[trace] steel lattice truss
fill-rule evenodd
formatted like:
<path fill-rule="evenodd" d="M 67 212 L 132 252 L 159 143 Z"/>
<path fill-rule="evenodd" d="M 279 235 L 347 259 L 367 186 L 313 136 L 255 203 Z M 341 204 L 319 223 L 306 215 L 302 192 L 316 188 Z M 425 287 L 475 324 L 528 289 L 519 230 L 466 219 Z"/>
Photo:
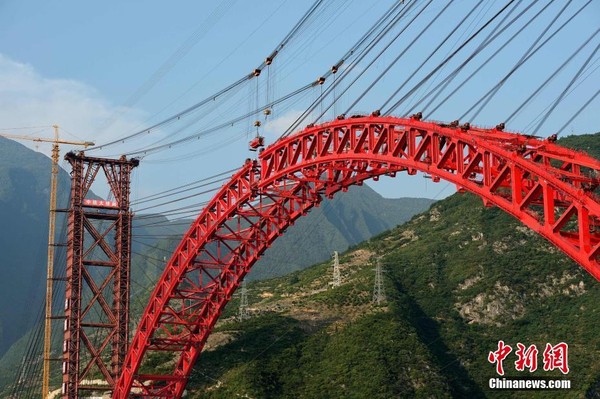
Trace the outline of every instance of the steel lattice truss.
<path fill-rule="evenodd" d="M 418 115 L 409 119 L 371 116 L 339 120 L 312 127 L 274 143 L 261 153 L 257 161 L 247 160 L 243 167 L 225 184 L 191 226 L 171 258 L 151 297 L 129 350 L 113 397 L 177 398 L 182 395 L 192 368 L 220 314 L 245 275 L 268 247 L 297 219 L 323 200 L 354 184 L 360 185 L 364 180 L 405 171 L 412 176 L 419 171 L 429 174 L 434 181 L 446 180 L 481 197 L 487 206 L 496 206 L 515 217 L 566 253 L 596 278 L 600 280 L 600 201 L 593 193 L 600 184 L 600 162 L 583 153 L 563 148 L 554 142 L 502 131 L 502 126 L 490 129 L 422 121 Z M 149 354 L 167 351 L 175 356 L 174 366 L 168 373 L 157 375 L 143 365 Z"/>
<path fill-rule="evenodd" d="M 138 160 L 92 158 L 70 152 L 65 157 L 72 166 L 71 181 L 71 199 L 68 214 L 68 236 L 63 355 L 63 373 L 62 397 L 70 399 L 79 397 L 90 391 L 113 389 L 125 358 L 129 336 L 128 320 L 129 310 L 129 277 L 131 246 L 131 213 L 129 209 L 130 174 L 133 167 L 137 166 Z M 105 178 L 114 201 L 97 201 L 86 199 L 99 176 Z M 106 382 L 100 386 L 90 382 L 100 376 Z"/>

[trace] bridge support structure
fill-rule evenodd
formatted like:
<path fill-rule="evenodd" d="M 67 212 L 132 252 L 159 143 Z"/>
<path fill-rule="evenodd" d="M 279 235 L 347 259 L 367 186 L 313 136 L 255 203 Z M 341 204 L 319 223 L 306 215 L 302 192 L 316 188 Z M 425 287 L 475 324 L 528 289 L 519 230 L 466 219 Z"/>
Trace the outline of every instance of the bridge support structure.
<path fill-rule="evenodd" d="M 131 215 L 129 199 L 131 170 L 140 162 L 136 159 L 111 159 L 88 157 L 81 153 L 68 152 L 65 157 L 72 167 L 71 178 L 71 198 L 68 213 L 68 231 L 64 334 L 62 353 L 62 398 L 67 399 L 79 398 L 84 391 L 112 390 L 119 375 L 128 348 L 129 334 L 129 308 L 131 241 Z M 90 198 L 95 183 L 103 178 L 106 182 L 109 190 L 107 201 Z"/>

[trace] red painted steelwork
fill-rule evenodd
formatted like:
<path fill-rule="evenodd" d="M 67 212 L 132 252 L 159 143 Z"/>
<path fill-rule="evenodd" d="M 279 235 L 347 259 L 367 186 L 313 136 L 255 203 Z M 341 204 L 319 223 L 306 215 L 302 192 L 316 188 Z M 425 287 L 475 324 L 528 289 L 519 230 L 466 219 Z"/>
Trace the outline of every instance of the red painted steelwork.
<path fill-rule="evenodd" d="M 258 161 L 247 160 L 243 167 L 219 191 L 186 233 L 169 262 L 152 295 L 131 345 L 113 397 L 178 398 L 182 395 L 192 368 L 222 310 L 245 275 L 273 241 L 323 199 L 367 179 L 406 171 L 410 176 L 421 170 L 435 181 L 446 180 L 481 197 L 486 205 L 494 205 L 517 218 L 561 249 L 595 277 L 600 280 L 600 204 L 593 192 L 599 186 L 600 162 L 581 152 L 566 149 L 546 140 L 501 131 L 502 127 L 487 129 L 423 121 L 417 116 L 410 119 L 371 116 L 339 120 L 312 127 L 274 143 L 259 155 Z M 152 374 L 143 364 L 151 352 L 171 351 L 175 357 L 173 369 L 161 375 Z"/>
<path fill-rule="evenodd" d="M 130 177 L 131 170 L 138 164 L 138 160 L 93 158 L 70 152 L 64 157 L 72 165 L 71 182 L 71 199 L 68 214 L 68 234 L 66 292 L 63 355 L 63 374 L 62 397 L 66 399 L 80 398 L 84 390 L 112 390 L 119 374 L 127 351 L 128 339 L 129 287 L 131 220 L 132 215 L 129 209 Z M 99 173 L 105 176 L 114 201 L 91 200 L 84 198 L 90 193 Z M 98 372 L 106 382 L 105 386 L 92 385 L 89 381 L 98 378 Z"/>

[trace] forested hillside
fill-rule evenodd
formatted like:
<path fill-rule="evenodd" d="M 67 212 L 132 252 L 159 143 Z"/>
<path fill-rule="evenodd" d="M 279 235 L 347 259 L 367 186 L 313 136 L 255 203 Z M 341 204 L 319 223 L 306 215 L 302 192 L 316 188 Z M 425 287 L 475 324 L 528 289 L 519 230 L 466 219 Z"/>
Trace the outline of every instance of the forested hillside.
<path fill-rule="evenodd" d="M 204 398 L 256 397 L 267 398 L 517 397 L 600 397 L 600 338 L 596 331 L 600 299 L 600 283 L 549 243 L 497 208 L 485 208 L 478 197 L 468 194 L 457 194 L 433 205 L 429 211 L 400 226 L 352 248 L 341 257 L 342 286 L 331 288 L 332 264 L 327 262 L 281 278 L 248 284 L 251 319 L 240 322 L 235 318 L 240 299 L 234 298 L 210 340 L 189 383 L 191 397 Z M 504 363 L 507 377 L 571 379 L 572 387 L 569 391 L 492 391 L 488 386 L 489 379 L 497 376 L 494 365 L 488 362 L 488 353 L 497 349 L 499 339 L 515 348 L 518 342 L 537 345 L 539 368 L 534 373 L 515 371 L 513 352 Z M 562 341 L 569 345 L 569 375 L 542 369 L 542 352 L 547 343 L 555 344 Z M 375 262 L 380 257 L 385 273 L 386 302 L 382 307 L 372 303 Z M 585 149 L 596 157 L 600 156 L 600 134 L 565 138 L 566 145 Z M 155 359 L 159 365 L 169 359 Z"/>

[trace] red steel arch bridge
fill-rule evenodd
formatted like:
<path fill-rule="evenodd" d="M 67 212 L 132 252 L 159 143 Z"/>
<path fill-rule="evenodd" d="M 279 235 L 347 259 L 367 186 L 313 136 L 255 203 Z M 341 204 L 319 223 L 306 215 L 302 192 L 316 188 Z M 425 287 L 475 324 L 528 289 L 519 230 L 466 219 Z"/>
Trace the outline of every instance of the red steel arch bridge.
<path fill-rule="evenodd" d="M 546 140 L 503 131 L 502 124 L 492 129 L 479 128 L 464 124 L 423 121 L 419 114 L 404 118 L 374 115 L 341 119 L 310 127 L 271 144 L 254 160 L 248 160 L 217 193 L 189 228 L 168 263 L 151 296 L 128 352 L 113 397 L 176 398 L 183 394 L 189 376 L 216 321 L 244 277 L 269 246 L 302 216 L 326 199 L 366 180 L 404 172 L 413 175 L 420 171 L 429 174 L 434 181 L 444 180 L 455 184 L 460 191 L 469 191 L 482 198 L 485 206 L 495 206 L 516 218 L 560 249 L 600 281 L 600 199 L 593 193 L 600 184 L 600 162 L 584 153 L 568 149 L 556 144 L 553 136 Z M 172 352 L 176 359 L 169 373 L 145 374 L 141 366 L 151 352 Z"/>

